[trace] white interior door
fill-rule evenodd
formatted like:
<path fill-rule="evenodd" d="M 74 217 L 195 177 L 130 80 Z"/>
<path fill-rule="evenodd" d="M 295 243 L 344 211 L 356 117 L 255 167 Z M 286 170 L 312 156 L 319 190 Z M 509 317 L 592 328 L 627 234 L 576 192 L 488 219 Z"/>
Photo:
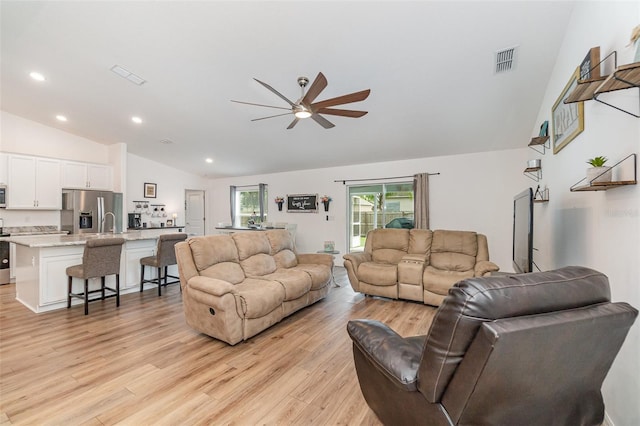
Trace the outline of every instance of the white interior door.
<path fill-rule="evenodd" d="M 185 190 L 185 231 L 188 236 L 192 236 L 205 235 L 205 195 L 203 190 Z"/>

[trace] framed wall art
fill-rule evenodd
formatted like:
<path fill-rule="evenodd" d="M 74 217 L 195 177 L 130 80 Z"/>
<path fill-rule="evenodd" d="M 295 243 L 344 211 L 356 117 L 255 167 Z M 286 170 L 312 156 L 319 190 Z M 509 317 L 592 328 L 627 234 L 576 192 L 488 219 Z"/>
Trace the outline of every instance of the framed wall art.
<path fill-rule="evenodd" d="M 144 197 L 147 198 L 156 198 L 157 194 L 157 184 L 153 183 L 144 183 Z"/>
<path fill-rule="evenodd" d="M 584 109 L 583 102 L 565 104 L 564 101 L 575 88 L 580 75 L 580 66 L 574 72 L 553 106 L 552 109 L 552 127 L 553 153 L 556 154 L 574 139 L 578 135 L 584 130 Z"/>
<path fill-rule="evenodd" d="M 287 212 L 317 213 L 318 203 L 318 194 L 287 194 Z"/>

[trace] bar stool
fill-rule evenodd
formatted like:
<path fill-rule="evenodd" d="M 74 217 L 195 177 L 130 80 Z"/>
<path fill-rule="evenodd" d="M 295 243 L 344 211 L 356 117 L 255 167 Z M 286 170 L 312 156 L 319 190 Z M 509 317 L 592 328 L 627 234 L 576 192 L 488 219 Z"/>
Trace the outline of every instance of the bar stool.
<path fill-rule="evenodd" d="M 103 300 L 110 297 L 116 297 L 116 306 L 119 307 L 120 301 L 120 292 L 119 281 L 120 263 L 122 247 L 125 241 L 123 238 L 95 238 L 87 241 L 83 254 L 83 259 L 82 264 L 71 266 L 66 269 L 68 280 L 67 308 L 71 308 L 71 298 L 74 297 L 84 299 L 84 314 L 88 316 L 88 303 L 97 300 Z M 84 279 L 84 292 L 80 293 L 72 293 L 72 284 L 73 278 L 77 278 Z M 101 277 L 101 288 L 89 291 L 88 287 L 89 279 Z M 116 283 L 115 289 L 105 286 L 106 275 L 115 275 Z M 101 292 L 101 297 L 92 299 L 89 299 L 89 294 Z M 105 295 L 105 290 L 114 293 L 109 295 Z"/>
<path fill-rule="evenodd" d="M 144 283 L 152 283 L 158 285 L 158 296 L 161 296 L 161 288 L 170 284 L 179 283 L 179 277 L 168 275 L 168 266 L 176 264 L 175 244 L 186 239 L 187 233 L 176 233 L 160 235 L 157 246 L 156 255 L 142 258 L 140 260 L 141 267 L 140 292 L 142 292 Z M 145 266 L 148 266 L 157 268 L 157 278 L 144 280 L 144 274 Z M 176 280 L 169 282 L 167 281 L 168 278 L 173 278 Z M 164 277 L 162 276 L 161 272 L 164 267 Z M 161 282 L 162 277 L 164 279 L 164 283 Z"/>

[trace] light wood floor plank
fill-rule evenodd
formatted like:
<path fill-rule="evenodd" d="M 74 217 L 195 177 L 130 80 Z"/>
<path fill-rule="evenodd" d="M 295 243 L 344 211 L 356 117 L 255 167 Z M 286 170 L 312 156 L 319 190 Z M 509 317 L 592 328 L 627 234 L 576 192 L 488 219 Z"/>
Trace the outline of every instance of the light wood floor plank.
<path fill-rule="evenodd" d="M 351 291 L 344 268 L 336 268 L 336 278 L 342 287 L 332 289 L 326 299 L 300 311 L 246 342 L 232 346 L 196 332 L 185 324 L 181 295 L 177 286 L 172 286 L 158 299 L 156 289 L 124 295 L 117 309 L 113 299 L 92 303 L 86 317 L 81 306 L 36 315 L 15 300 L 15 285 L 0 286 L 0 426 L 42 424 L 63 425 L 188 425 L 213 424 L 248 425 L 257 424 L 280 425 L 307 424 L 330 425 L 380 425 L 362 397 L 354 368 L 351 342 L 346 331 L 346 323 L 353 318 L 369 318 L 385 322 L 402 335 L 426 334 L 436 309 L 421 304 L 364 296 Z"/>

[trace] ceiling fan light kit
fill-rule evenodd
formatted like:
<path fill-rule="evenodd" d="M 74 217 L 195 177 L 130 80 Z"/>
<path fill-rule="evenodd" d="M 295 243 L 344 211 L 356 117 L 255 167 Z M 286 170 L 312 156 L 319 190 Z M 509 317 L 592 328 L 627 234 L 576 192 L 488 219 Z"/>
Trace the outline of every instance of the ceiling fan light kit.
<path fill-rule="evenodd" d="M 348 110 L 332 108 L 334 106 L 363 101 L 370 95 L 370 89 L 368 89 L 313 103 L 317 97 L 327 86 L 327 81 L 325 76 L 320 72 L 311 85 L 305 94 L 304 89 L 309 84 L 309 79 L 305 77 L 299 77 L 297 80 L 302 92 L 301 97 L 298 101 L 294 102 L 290 100 L 266 83 L 254 78 L 254 80 L 266 88 L 289 104 L 290 108 L 232 100 L 232 102 L 263 107 L 289 110 L 289 112 L 250 120 L 255 121 L 292 114 L 294 115 L 294 120 L 286 129 L 292 129 L 300 119 L 311 118 L 326 129 L 334 127 L 334 124 L 330 122 L 320 114 L 324 114 L 354 118 L 358 118 L 367 114 L 367 111 Z"/>

